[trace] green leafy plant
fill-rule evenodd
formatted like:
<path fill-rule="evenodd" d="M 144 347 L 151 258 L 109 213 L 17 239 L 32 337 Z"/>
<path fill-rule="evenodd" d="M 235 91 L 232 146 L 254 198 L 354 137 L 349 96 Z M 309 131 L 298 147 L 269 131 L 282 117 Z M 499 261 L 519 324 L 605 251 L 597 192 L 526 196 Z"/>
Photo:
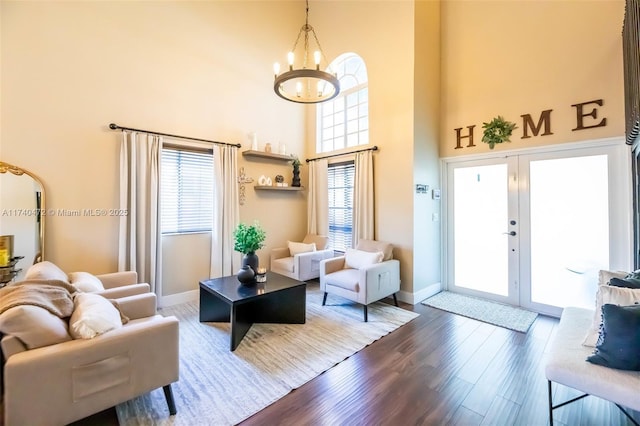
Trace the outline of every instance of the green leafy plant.
<path fill-rule="evenodd" d="M 298 169 L 300 167 L 301 163 L 297 156 L 295 156 L 291 155 L 292 159 L 290 161 L 294 169 Z"/>
<path fill-rule="evenodd" d="M 517 128 L 515 123 L 507 121 L 501 116 L 498 116 L 488 123 L 484 122 L 483 125 L 484 132 L 483 133 L 482 141 L 489 144 L 490 150 L 494 148 L 495 144 L 506 142 L 510 142 L 510 137 L 512 134 L 513 130 Z"/>
<path fill-rule="evenodd" d="M 257 221 L 251 226 L 241 223 L 237 226 L 233 233 L 234 241 L 234 250 L 245 254 L 256 251 L 264 246 L 264 242 L 266 238 L 266 233 L 260 226 Z"/>

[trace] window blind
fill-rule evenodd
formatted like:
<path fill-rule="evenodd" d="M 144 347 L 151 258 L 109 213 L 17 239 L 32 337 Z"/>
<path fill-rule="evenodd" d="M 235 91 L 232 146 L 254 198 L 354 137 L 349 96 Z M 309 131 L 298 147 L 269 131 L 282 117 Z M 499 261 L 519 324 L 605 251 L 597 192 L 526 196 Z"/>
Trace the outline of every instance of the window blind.
<path fill-rule="evenodd" d="M 336 251 L 343 252 L 352 247 L 353 219 L 353 202 L 355 166 L 353 162 L 330 165 L 328 168 L 328 186 L 329 208 L 329 236 L 331 247 Z"/>
<path fill-rule="evenodd" d="M 163 234 L 176 233 L 206 232 L 212 230 L 213 210 L 213 157 L 212 153 L 191 151 L 165 147 L 162 151 L 161 180 L 161 228 Z"/>

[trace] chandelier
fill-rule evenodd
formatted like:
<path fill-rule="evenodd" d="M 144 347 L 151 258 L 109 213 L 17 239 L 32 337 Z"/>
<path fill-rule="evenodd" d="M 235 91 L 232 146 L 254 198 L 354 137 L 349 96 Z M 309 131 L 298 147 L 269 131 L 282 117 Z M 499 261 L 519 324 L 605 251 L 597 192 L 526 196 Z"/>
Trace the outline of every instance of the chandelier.
<path fill-rule="evenodd" d="M 292 49 L 288 54 L 288 70 L 280 74 L 280 63 L 274 63 L 274 90 L 278 96 L 286 100 L 299 103 L 318 103 L 332 99 L 339 94 L 340 86 L 339 81 L 335 75 L 325 71 L 320 70 L 321 59 L 326 60 L 314 29 L 309 23 L 309 11 L 308 0 L 306 0 L 306 15 L 305 24 L 301 27 Z M 303 35 L 302 68 L 294 69 L 295 52 L 300 40 Z M 310 67 L 309 46 L 310 34 L 318 49 L 313 52 L 314 67 Z"/>

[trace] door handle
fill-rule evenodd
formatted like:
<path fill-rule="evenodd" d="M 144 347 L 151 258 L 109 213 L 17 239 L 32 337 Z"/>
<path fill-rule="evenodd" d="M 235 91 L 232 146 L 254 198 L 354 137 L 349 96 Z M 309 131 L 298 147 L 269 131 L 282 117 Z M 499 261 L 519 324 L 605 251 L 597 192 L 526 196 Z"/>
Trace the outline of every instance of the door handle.
<path fill-rule="evenodd" d="M 511 231 L 509 232 L 504 232 L 503 234 L 509 235 L 511 236 L 515 236 L 516 234 L 516 232 L 515 231 Z"/>

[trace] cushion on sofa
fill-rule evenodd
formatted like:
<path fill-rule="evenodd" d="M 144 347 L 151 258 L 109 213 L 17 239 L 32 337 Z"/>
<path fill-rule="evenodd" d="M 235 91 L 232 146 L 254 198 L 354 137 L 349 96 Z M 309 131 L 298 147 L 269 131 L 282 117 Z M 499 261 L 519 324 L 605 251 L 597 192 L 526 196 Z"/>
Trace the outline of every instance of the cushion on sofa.
<path fill-rule="evenodd" d="M 631 278 L 640 279 L 640 269 L 633 271 L 628 274 L 625 278 Z"/>
<path fill-rule="evenodd" d="M 624 278 L 630 274 L 624 271 L 618 271 L 600 270 L 598 274 L 598 284 L 599 286 L 608 284 L 612 278 Z"/>
<path fill-rule="evenodd" d="M 381 241 L 372 240 L 364 239 L 359 239 L 356 249 L 371 252 L 376 252 L 380 251 L 383 252 L 383 261 L 389 260 L 393 258 L 393 245 L 389 243 Z"/>
<path fill-rule="evenodd" d="M 316 246 L 314 242 L 309 244 L 296 242 L 288 241 L 288 246 L 291 257 L 292 256 L 303 253 L 316 251 Z"/>
<path fill-rule="evenodd" d="M 345 251 L 345 268 L 361 269 L 374 264 L 382 262 L 384 255 L 383 251 L 372 252 L 360 250 L 350 248 Z"/>
<path fill-rule="evenodd" d="M 587 361 L 602 366 L 624 370 L 640 371 L 640 305 L 620 306 L 613 304 L 606 304 L 602 307 L 603 317 L 603 322 L 594 354 L 588 357 Z"/>
<path fill-rule="evenodd" d="M 640 289 L 640 279 L 627 277 L 625 278 L 613 278 L 609 281 L 609 285 L 617 287 L 637 289 Z"/>
<path fill-rule="evenodd" d="M 33 265 L 29 267 L 25 274 L 24 280 L 58 280 L 62 281 L 69 282 L 69 280 L 66 273 L 63 271 L 56 265 L 51 262 L 47 261 L 43 261 Z"/>
<path fill-rule="evenodd" d="M 640 304 L 640 289 L 623 288 L 607 285 L 599 286 L 596 296 L 596 305 L 592 323 L 583 341 L 583 345 L 594 347 L 596 346 L 602 322 L 602 307 L 606 304 L 612 304 L 624 306 L 628 306 L 636 304 Z"/>
<path fill-rule="evenodd" d="M 42 307 L 31 305 L 21 305 L 10 308 L 0 315 L 0 331 L 4 334 L 13 336 L 19 339 L 28 349 L 32 349 L 55 344 L 71 340 L 66 321 L 54 315 Z"/>
<path fill-rule="evenodd" d="M 70 284 L 79 290 L 85 292 L 94 292 L 101 291 L 105 290 L 103 285 L 100 279 L 93 275 L 87 272 L 72 272 L 68 274 Z"/>
<path fill-rule="evenodd" d="M 74 296 L 74 302 L 75 306 L 69 322 L 69 332 L 74 339 L 90 339 L 114 329 L 122 328 L 122 321 L 120 312 L 110 300 L 96 294 L 90 293 L 79 293 Z"/>
<path fill-rule="evenodd" d="M 325 276 L 325 282 L 327 286 L 334 286 L 357 293 L 360 291 L 359 280 L 359 271 L 355 269 L 344 269 L 334 272 Z"/>

